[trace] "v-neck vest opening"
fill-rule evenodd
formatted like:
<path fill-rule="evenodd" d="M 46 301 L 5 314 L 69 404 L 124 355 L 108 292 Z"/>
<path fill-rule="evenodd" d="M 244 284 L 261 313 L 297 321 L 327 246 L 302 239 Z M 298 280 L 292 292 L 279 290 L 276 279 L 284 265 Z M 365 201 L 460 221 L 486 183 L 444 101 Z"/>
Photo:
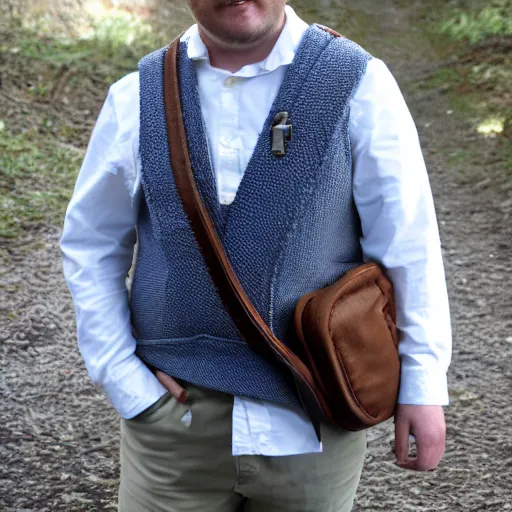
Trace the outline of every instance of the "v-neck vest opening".
<path fill-rule="evenodd" d="M 333 43 L 332 38 L 318 41 L 316 45 L 311 45 L 312 34 L 322 31 L 313 25 L 306 32 L 297 51 L 296 57 L 290 65 L 269 112 L 241 180 L 233 201 L 227 205 L 220 203 L 214 169 L 212 165 L 199 93 L 195 64 L 188 56 L 186 41 L 180 43 L 179 56 L 179 75 L 184 122 L 187 135 L 192 166 L 201 196 L 214 222 L 220 237 L 224 240 L 228 229 L 231 212 L 237 208 L 241 194 L 246 196 L 247 181 L 256 182 L 260 176 L 253 176 L 258 165 L 258 159 L 264 152 L 271 153 L 271 128 L 274 117 L 278 112 L 287 111 L 293 119 L 293 109 L 295 100 L 307 83 L 299 77 L 307 76 L 312 68 L 318 65 L 319 58 L 328 45 Z M 281 165 L 283 158 L 274 156 L 265 162 L 268 174 L 273 174 L 268 169 L 270 163 L 276 173 Z M 308 52 L 303 52 L 303 47 L 308 47 Z M 300 69 L 300 74 L 295 73 L 296 69 Z M 248 196 L 244 200 L 251 200 Z"/>

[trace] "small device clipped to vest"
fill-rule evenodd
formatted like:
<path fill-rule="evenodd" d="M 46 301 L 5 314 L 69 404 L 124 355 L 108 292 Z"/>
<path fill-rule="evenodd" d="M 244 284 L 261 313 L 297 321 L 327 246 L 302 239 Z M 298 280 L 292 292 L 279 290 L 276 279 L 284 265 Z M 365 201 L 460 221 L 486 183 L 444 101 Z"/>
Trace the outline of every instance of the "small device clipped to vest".
<path fill-rule="evenodd" d="M 282 157 L 286 154 L 288 142 L 292 140 L 292 125 L 289 119 L 289 112 L 279 112 L 275 117 L 271 127 L 272 137 L 272 154 L 277 157 Z"/>

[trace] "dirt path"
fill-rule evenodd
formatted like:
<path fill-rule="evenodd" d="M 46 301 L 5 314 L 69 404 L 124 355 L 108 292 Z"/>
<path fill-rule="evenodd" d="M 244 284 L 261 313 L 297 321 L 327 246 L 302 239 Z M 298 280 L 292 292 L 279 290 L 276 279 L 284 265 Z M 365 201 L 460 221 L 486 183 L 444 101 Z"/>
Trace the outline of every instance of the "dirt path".
<path fill-rule="evenodd" d="M 439 62 L 423 35 L 408 23 L 408 10 L 399 8 L 392 0 L 375 1 L 359 0 L 357 10 L 372 27 L 364 37 L 366 46 L 387 62 L 408 94 L 408 100 L 420 131 L 435 197 L 441 231 L 453 315 L 455 351 L 450 376 L 452 403 L 448 411 L 448 444 L 446 458 L 438 472 L 426 474 L 405 473 L 394 466 L 391 451 L 392 429 L 390 424 L 370 432 L 369 452 L 356 506 L 357 511 L 503 511 L 512 509 L 512 396 L 511 392 L 512 316 L 511 270 L 512 240 L 512 184 L 493 162 L 495 142 L 483 140 L 463 118 L 451 113 L 445 98 L 437 91 L 423 90 L 415 86 Z M 56 511 L 115 510 L 118 478 L 118 419 L 99 391 L 90 384 L 75 344 L 73 309 L 61 273 L 58 240 L 58 228 L 8 245 L 5 252 L 2 307 L 0 348 L 0 511 Z M 325 0 L 321 4 L 322 21 L 337 29 L 345 2 Z M 478 156 L 463 164 L 448 164 L 461 148 L 475 151 Z M 312 12 L 308 1 L 307 18 L 319 15 Z"/>

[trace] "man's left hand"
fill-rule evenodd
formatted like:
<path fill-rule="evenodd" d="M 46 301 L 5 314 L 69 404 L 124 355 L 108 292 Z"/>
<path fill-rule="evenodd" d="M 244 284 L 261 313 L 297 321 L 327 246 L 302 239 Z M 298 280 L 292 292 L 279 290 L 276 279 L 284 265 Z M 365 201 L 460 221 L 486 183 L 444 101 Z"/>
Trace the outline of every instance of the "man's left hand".
<path fill-rule="evenodd" d="M 395 451 L 397 458 L 397 463 L 401 468 L 419 471 L 428 471 L 436 468 L 444 455 L 446 439 L 446 427 L 443 406 L 405 405 L 399 403 L 395 416 Z M 417 453 L 414 457 L 409 456 L 409 434 L 414 435 L 417 449 Z"/>

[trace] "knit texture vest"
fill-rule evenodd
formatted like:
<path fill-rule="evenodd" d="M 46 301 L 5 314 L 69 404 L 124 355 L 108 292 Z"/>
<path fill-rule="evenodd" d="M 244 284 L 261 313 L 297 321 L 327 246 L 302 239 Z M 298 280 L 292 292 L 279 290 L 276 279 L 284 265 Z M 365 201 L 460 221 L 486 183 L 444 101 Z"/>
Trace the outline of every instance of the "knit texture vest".
<path fill-rule="evenodd" d="M 180 44 L 178 63 L 183 113 L 192 166 L 200 193 L 212 217 L 234 270 L 252 302 L 277 337 L 292 348 L 295 341 L 292 325 L 294 306 L 302 295 L 331 284 L 348 270 L 361 264 L 360 221 L 354 206 L 352 190 L 352 159 L 349 132 L 350 101 L 366 69 L 370 56 L 356 44 L 344 38 L 336 38 L 313 25 L 306 32 L 269 113 L 233 203 L 227 209 L 220 206 L 201 110 L 194 62 L 188 58 L 186 41 Z M 299 404 L 291 377 L 286 371 L 251 351 L 244 342 L 221 302 L 209 275 L 181 204 L 170 164 L 163 95 L 163 65 L 166 48 L 144 57 L 140 63 L 140 148 L 143 194 L 138 223 L 139 252 L 131 292 L 132 323 L 137 342 L 137 354 L 147 365 L 197 385 L 240 396 L 263 399 L 282 404 Z M 273 156 L 271 148 L 271 128 L 274 117 L 281 111 L 288 111 L 293 127 L 293 138 L 284 157 Z"/>

